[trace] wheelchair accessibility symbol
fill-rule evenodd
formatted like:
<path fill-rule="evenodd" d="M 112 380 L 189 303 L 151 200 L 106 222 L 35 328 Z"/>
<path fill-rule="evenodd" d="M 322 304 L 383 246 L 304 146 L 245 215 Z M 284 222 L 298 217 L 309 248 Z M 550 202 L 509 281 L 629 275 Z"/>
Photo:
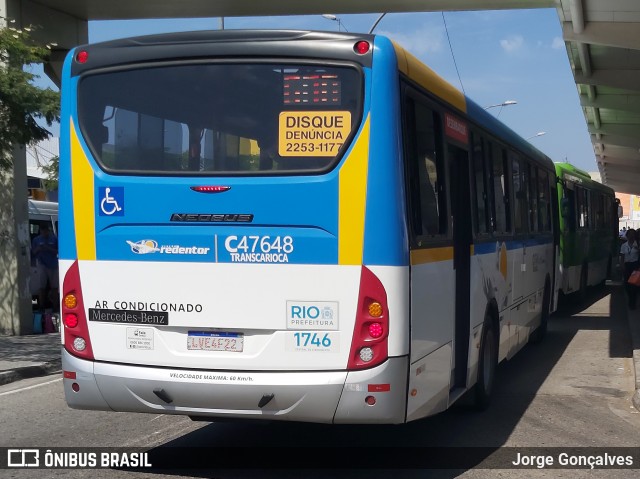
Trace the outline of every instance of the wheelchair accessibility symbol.
<path fill-rule="evenodd" d="M 99 215 L 102 216 L 124 216 L 124 187 L 99 187 L 100 208 Z"/>

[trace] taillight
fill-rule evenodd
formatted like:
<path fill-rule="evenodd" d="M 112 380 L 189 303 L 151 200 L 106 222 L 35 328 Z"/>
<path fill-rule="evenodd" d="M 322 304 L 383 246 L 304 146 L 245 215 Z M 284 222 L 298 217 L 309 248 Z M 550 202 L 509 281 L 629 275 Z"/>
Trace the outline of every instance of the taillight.
<path fill-rule="evenodd" d="M 64 325 L 68 327 L 69 328 L 75 328 L 78 324 L 78 319 L 77 315 L 72 313 L 69 313 L 64 315 Z"/>
<path fill-rule="evenodd" d="M 83 301 L 79 272 L 78 262 L 76 260 L 66 273 L 63 284 L 62 314 L 64 329 L 64 347 L 71 354 L 80 358 L 94 361 L 94 357 L 90 340 L 87 321 Z"/>
<path fill-rule="evenodd" d="M 370 323 L 369 328 L 369 334 L 372 338 L 376 339 L 381 337 L 384 333 L 384 329 L 381 324 L 381 323 L 376 322 L 374 323 Z"/>
<path fill-rule="evenodd" d="M 388 357 L 388 343 L 389 323 L 387 297 L 384 287 L 379 279 L 367 268 L 363 266 L 361 272 L 360 287 L 354 332 L 347 366 L 349 370 L 366 369 L 377 365 L 385 361 Z"/>

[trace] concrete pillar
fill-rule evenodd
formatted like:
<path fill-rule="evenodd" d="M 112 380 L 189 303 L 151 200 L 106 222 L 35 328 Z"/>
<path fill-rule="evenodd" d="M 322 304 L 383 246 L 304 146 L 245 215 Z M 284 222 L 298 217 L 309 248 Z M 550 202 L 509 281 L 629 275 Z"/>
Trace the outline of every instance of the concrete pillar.
<path fill-rule="evenodd" d="M 19 334 L 27 334 L 33 332 L 32 307 L 30 281 L 30 238 L 28 208 L 28 195 L 26 149 L 23 145 L 18 145 L 14 148 L 13 185 L 13 207 L 16 238 L 14 248 L 17 266 L 16 276 L 17 298 L 18 309 L 12 312 L 14 318 L 14 322 L 19 324 Z"/>
<path fill-rule="evenodd" d="M 13 160 L 13 170 L 0 172 L 0 334 L 20 335 L 32 333 L 32 319 L 31 298 L 29 288 L 30 256 L 30 242 L 28 220 L 26 158 L 26 149 L 21 145 L 14 147 Z M 13 0 L 0 0 L 0 17 L 12 18 L 12 8 L 16 6 Z M 0 28 L 7 24 L 2 18 Z"/>
<path fill-rule="evenodd" d="M 15 146 L 13 156 L 14 164 L 13 171 L 0 172 L 0 334 L 19 335 L 29 334 L 33 332 L 31 300 L 29 284 L 30 262 L 30 242 L 28 220 L 26 158 L 26 150 L 23 145 Z"/>

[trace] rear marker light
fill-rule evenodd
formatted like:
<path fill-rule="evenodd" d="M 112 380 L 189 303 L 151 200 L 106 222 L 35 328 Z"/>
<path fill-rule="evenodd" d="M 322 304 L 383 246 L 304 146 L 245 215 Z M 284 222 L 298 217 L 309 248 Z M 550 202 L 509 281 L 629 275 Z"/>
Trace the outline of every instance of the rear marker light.
<path fill-rule="evenodd" d="M 79 337 L 76 337 L 73 342 L 73 346 L 76 351 L 84 351 L 86 347 L 86 342 L 83 338 Z"/>
<path fill-rule="evenodd" d="M 368 392 L 388 392 L 391 390 L 390 386 L 392 386 L 388 383 L 383 383 L 385 384 L 369 384 L 368 387 Z"/>
<path fill-rule="evenodd" d="M 70 309 L 72 309 L 76 308 L 77 304 L 77 299 L 75 295 L 73 294 L 69 294 L 64 297 L 64 306 Z"/>
<path fill-rule="evenodd" d="M 365 347 L 360 350 L 359 355 L 361 360 L 365 362 L 370 362 L 373 358 L 373 351 L 370 347 Z"/>
<path fill-rule="evenodd" d="M 71 328 L 75 328 L 78 324 L 78 317 L 74 314 L 69 313 L 64 316 L 64 322 L 67 327 Z"/>
<path fill-rule="evenodd" d="M 376 398 L 373 396 L 367 396 L 365 399 L 366 404 L 370 406 L 374 406 L 376 403 Z"/>
<path fill-rule="evenodd" d="M 76 372 L 74 371 L 63 371 L 63 378 L 68 379 L 76 379 Z"/>
<path fill-rule="evenodd" d="M 77 62 L 82 64 L 87 62 L 88 58 L 88 52 L 83 50 L 80 50 L 76 55 L 76 60 Z"/>
<path fill-rule="evenodd" d="M 354 51 L 357 53 L 361 55 L 365 54 L 369 51 L 370 47 L 370 46 L 369 42 L 365 41 L 358 41 L 354 46 Z"/>
<path fill-rule="evenodd" d="M 72 383 L 72 389 L 74 392 L 78 392 L 80 388 L 78 383 Z"/>

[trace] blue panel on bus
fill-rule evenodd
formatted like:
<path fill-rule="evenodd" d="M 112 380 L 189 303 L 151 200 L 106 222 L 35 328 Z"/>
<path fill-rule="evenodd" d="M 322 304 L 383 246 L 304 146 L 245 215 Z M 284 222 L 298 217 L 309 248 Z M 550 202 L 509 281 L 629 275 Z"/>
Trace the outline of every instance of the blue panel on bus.
<path fill-rule="evenodd" d="M 75 221 L 73 215 L 73 200 L 70 186 L 71 180 L 71 163 L 63 160 L 70 158 L 70 119 L 72 114 L 76 109 L 76 97 L 70 93 L 76 90 L 77 79 L 70 79 L 71 65 L 75 50 L 71 50 L 65 60 L 63 67 L 63 78 L 68 79 L 63 84 L 61 105 L 60 142 L 59 182 L 59 224 L 58 228 L 59 254 L 59 259 L 75 259 L 77 255 L 76 243 L 74 234 L 75 228 Z"/>
<path fill-rule="evenodd" d="M 406 212 L 403 173 L 402 148 L 400 134 L 400 90 L 396 56 L 394 46 L 387 38 L 378 36 L 375 41 L 374 50 L 374 68 L 370 78 L 371 92 L 371 122 L 367 192 L 367 200 L 365 228 L 364 263 L 380 265 L 407 265 L 409 261 L 407 230 L 405 218 Z"/>
<path fill-rule="evenodd" d="M 98 236 L 99 259 L 108 260 L 183 262 L 258 263 L 335 264 L 337 259 L 337 245 L 336 238 L 325 231 L 314 228 L 221 226 L 190 226 L 183 225 L 150 228 L 146 226 L 132 226 L 108 229 Z"/>
<path fill-rule="evenodd" d="M 315 177 L 222 178 L 212 179 L 151 177 L 142 182 L 136 177 L 114 177 L 98 172 L 95 191 L 97 243 L 97 259 L 173 261 L 215 261 L 215 238 L 218 239 L 218 262 L 278 262 L 332 264 L 337 263 L 337 172 Z M 204 184 L 225 185 L 229 190 L 218 194 L 205 194 L 193 191 L 190 187 Z M 122 188 L 122 205 L 114 199 L 107 205 L 104 195 L 107 189 Z M 296 252 L 287 256 L 264 256 L 264 254 L 282 254 L 289 237 Z M 227 238 L 233 236 L 246 239 L 239 247 L 235 241 L 228 251 L 224 245 Z M 123 216 L 100 214 L 104 207 L 109 214 L 115 212 L 116 204 L 125 212 Z"/>

